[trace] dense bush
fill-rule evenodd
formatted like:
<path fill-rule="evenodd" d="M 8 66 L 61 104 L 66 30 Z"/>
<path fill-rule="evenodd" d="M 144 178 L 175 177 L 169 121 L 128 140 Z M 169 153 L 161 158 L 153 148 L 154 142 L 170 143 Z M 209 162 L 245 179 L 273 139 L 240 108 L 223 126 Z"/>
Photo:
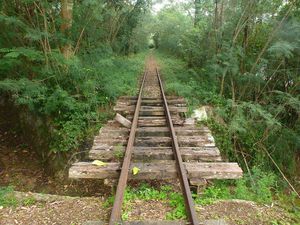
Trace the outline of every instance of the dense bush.
<path fill-rule="evenodd" d="M 214 109 L 213 119 L 207 122 L 214 133 L 219 147 L 229 160 L 238 161 L 245 171 L 257 166 L 267 172 L 274 171 L 278 174 L 284 173 L 292 181 L 297 173 L 296 160 L 299 156 L 300 124 L 299 113 L 300 109 L 299 88 L 299 40 L 300 25 L 299 3 L 290 3 L 284 4 L 280 1 L 266 1 L 255 4 L 248 1 L 237 2 L 233 1 L 194 1 L 194 4 L 170 4 L 155 17 L 157 23 L 162 24 L 154 30 L 158 33 L 159 46 L 157 55 L 161 61 L 163 74 L 168 92 L 178 94 L 186 97 L 193 108 L 197 107 L 202 104 L 212 105 Z M 182 57 L 183 62 L 168 55 L 167 57 L 161 54 L 171 54 Z M 189 13 L 191 9 L 195 9 L 195 16 L 192 21 Z M 173 32 L 162 32 L 160 27 L 168 27 Z M 171 35 L 176 33 L 175 38 Z"/>
<path fill-rule="evenodd" d="M 145 0 L 140 0 L 133 2 L 119 2 L 87 0 L 83 1 L 20 1 L 14 2 L 6 0 L 0 3 L 0 27 L 2 31 L 0 38 L 0 94 L 37 116 L 45 118 L 49 126 L 50 138 L 49 148 L 52 153 L 74 151 L 90 133 L 100 126 L 102 122 L 111 116 L 108 107 L 121 95 L 135 93 L 137 78 L 143 68 L 144 54 L 131 55 L 146 47 L 148 42 L 146 36 L 135 32 L 141 19 L 149 9 L 149 2 Z"/>
<path fill-rule="evenodd" d="M 101 58 L 95 54 L 93 60 L 90 64 L 88 59 L 81 62 L 75 59 L 69 64 L 67 69 L 62 76 L 53 75 L 45 79 L 40 79 L 36 78 L 31 80 L 27 78 L 13 79 L 6 78 L 0 82 L 0 93 L 9 93 L 11 97 L 17 105 L 26 106 L 32 113 L 50 118 L 53 128 L 50 146 L 50 150 L 54 152 L 67 151 L 77 148 L 87 135 L 90 128 L 99 127 L 106 115 L 109 116 L 108 112 L 98 111 L 102 107 L 106 107 L 115 101 L 118 96 L 135 93 L 136 89 L 137 77 L 142 71 L 143 67 L 144 55 L 142 54 L 130 57 L 114 56 L 110 56 L 106 58 Z M 42 78 L 53 72 L 51 70 L 46 74 L 41 73 L 37 76 Z M 25 63 L 20 59 L 20 64 Z"/>

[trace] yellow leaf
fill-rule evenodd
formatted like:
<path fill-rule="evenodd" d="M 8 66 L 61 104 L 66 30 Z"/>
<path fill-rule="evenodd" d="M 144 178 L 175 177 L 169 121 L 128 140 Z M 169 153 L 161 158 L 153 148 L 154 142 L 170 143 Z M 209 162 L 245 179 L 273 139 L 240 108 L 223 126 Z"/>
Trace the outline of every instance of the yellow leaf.
<path fill-rule="evenodd" d="M 99 166 L 104 166 L 108 164 L 99 160 L 95 160 L 91 163 L 94 165 Z"/>
<path fill-rule="evenodd" d="M 140 169 L 137 167 L 133 167 L 132 171 L 133 173 L 133 175 L 135 175 L 139 173 Z"/>

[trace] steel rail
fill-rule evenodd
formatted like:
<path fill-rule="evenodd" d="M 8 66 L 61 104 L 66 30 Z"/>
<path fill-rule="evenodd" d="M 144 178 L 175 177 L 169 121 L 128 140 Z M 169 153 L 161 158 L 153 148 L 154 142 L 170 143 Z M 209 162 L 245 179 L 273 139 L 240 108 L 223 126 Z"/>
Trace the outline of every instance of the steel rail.
<path fill-rule="evenodd" d="M 147 75 L 147 70 L 144 74 L 142 82 L 140 88 L 138 98 L 136 105 L 133 119 L 130 131 L 130 133 L 128 141 L 122 166 L 121 173 L 119 179 L 112 211 L 110 218 L 109 225 L 115 225 L 120 223 L 121 221 L 121 217 L 122 205 L 124 197 L 124 194 L 127 184 L 128 177 L 131 159 L 136 132 L 136 130 L 138 122 L 139 113 L 141 105 L 142 97 L 142 92 L 144 87 L 145 79 Z"/>
<path fill-rule="evenodd" d="M 199 222 L 196 213 L 194 203 L 190 189 L 188 181 L 185 167 L 184 167 L 182 158 L 180 153 L 179 148 L 177 137 L 175 131 L 172 120 L 165 94 L 164 92 L 162 83 L 158 69 L 156 67 L 156 72 L 159 83 L 162 96 L 164 104 L 164 106 L 168 124 L 171 132 L 172 144 L 173 151 L 175 156 L 176 163 L 178 170 L 179 174 L 179 178 L 182 190 L 184 194 L 185 204 L 186 210 L 188 214 L 188 218 L 191 224 L 194 225 L 199 225 Z"/>

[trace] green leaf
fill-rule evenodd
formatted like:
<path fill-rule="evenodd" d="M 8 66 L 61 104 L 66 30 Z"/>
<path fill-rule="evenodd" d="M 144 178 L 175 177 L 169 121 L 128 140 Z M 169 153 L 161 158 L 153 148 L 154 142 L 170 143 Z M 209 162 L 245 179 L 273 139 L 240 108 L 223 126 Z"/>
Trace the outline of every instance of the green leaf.
<path fill-rule="evenodd" d="M 13 51 L 8 53 L 5 55 L 5 57 L 10 58 L 17 58 L 21 55 L 20 52 L 17 52 Z"/>

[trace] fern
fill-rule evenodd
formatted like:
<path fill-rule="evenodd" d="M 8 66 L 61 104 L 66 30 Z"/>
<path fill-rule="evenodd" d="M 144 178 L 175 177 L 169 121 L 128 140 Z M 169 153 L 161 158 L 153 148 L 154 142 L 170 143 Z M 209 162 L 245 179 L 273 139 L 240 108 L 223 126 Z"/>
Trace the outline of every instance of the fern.
<path fill-rule="evenodd" d="M 295 48 L 295 44 L 293 44 L 293 43 L 281 40 L 274 43 L 268 50 L 269 54 L 276 58 L 291 58 L 295 55 L 294 54 L 293 52 Z"/>
<path fill-rule="evenodd" d="M 8 26 L 17 27 L 23 29 L 24 29 L 28 26 L 27 25 L 21 21 L 21 20 L 14 16 L 8 16 L 1 14 L 0 15 L 0 24 L 1 22 Z"/>
<path fill-rule="evenodd" d="M 14 48 L 10 49 L 4 48 L 0 49 L 0 53 L 4 53 L 4 58 L 10 58 L 14 59 L 18 58 L 22 56 L 26 57 L 28 60 L 33 61 L 37 61 L 42 62 L 43 60 L 43 56 L 42 52 L 36 50 L 32 48 L 28 48 L 20 47 L 18 48 Z"/>

